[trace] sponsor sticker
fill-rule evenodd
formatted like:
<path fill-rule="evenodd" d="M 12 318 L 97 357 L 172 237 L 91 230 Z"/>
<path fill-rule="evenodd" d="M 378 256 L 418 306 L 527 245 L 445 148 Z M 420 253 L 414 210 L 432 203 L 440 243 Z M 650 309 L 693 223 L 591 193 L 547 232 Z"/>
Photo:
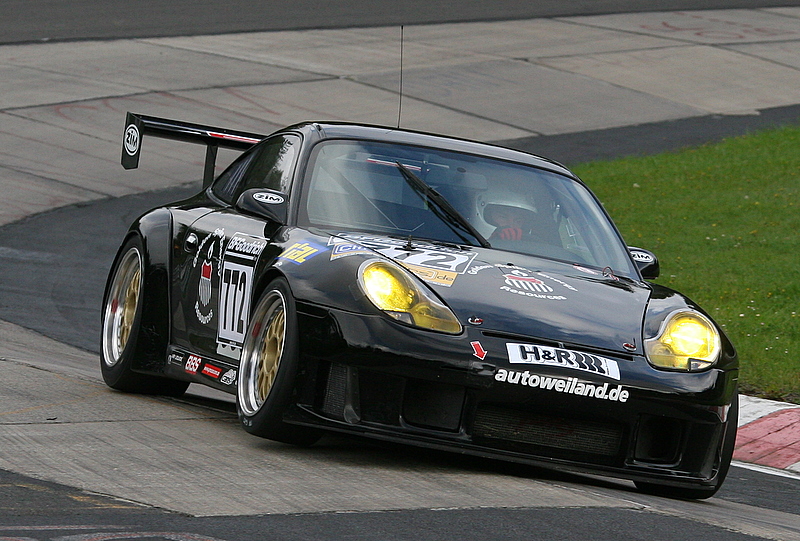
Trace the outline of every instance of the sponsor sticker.
<path fill-rule="evenodd" d="M 505 281 L 504 285 L 500 287 L 500 290 L 510 293 L 531 298 L 560 301 L 567 300 L 565 296 L 557 293 L 552 286 L 540 278 L 543 278 L 557 284 L 571 291 L 577 291 L 574 287 L 564 281 L 541 272 L 534 273 L 520 267 L 510 266 L 505 266 L 511 270 L 502 275 Z"/>
<path fill-rule="evenodd" d="M 213 365 L 207 364 L 203 367 L 201 373 L 214 379 L 218 379 L 223 370 Z"/>
<path fill-rule="evenodd" d="M 135 156 L 139 150 L 140 140 L 140 133 L 138 127 L 132 123 L 127 126 L 124 136 L 124 149 L 129 156 Z"/>
<path fill-rule="evenodd" d="M 265 192 L 258 192 L 253 195 L 253 199 L 260 202 L 267 204 L 278 204 L 283 203 L 285 199 L 281 195 Z"/>
<path fill-rule="evenodd" d="M 554 301 L 564 301 L 568 299 L 563 295 L 555 294 L 553 288 L 539 279 L 522 270 L 514 270 L 502 276 L 505 278 L 505 285 L 500 286 L 500 291 L 504 291 L 515 294 L 536 299 L 544 299 Z"/>
<path fill-rule="evenodd" d="M 298 243 L 295 243 L 280 254 L 277 258 L 287 260 L 299 265 L 319 254 L 322 251 L 326 248 L 307 242 L 302 242 Z"/>
<path fill-rule="evenodd" d="M 192 354 L 190 354 L 187 359 L 185 364 L 184 369 L 187 373 L 196 374 L 199 367 L 202 361 L 202 357 Z"/>
<path fill-rule="evenodd" d="M 453 284 L 458 274 L 454 272 L 429 268 L 422 266 L 408 264 L 400 262 L 403 266 L 413 273 L 418 277 L 424 281 L 448 287 Z"/>
<path fill-rule="evenodd" d="M 473 275 L 479 274 L 478 273 L 483 270 L 496 268 L 494 267 L 496 266 L 488 264 L 484 264 L 482 265 L 477 265 L 472 267 L 468 270 L 468 274 Z"/>
<path fill-rule="evenodd" d="M 576 288 L 563 280 L 540 271 L 535 271 L 509 263 L 507 264 L 483 264 L 473 266 L 466 272 L 471 275 L 476 275 L 485 270 L 498 268 L 505 280 L 505 287 L 503 290 L 515 289 L 517 293 L 524 294 L 524 292 L 549 295 L 547 294 L 555 293 L 553 287 L 544 282 L 549 281 L 559 285 L 570 291 L 577 292 Z"/>
<path fill-rule="evenodd" d="M 630 252 L 633 259 L 635 261 L 648 264 L 654 262 L 654 256 L 646 252 L 637 250 L 631 250 Z"/>
<path fill-rule="evenodd" d="M 220 382 L 225 385 L 232 385 L 236 383 L 237 377 L 237 371 L 233 369 L 228 369 L 220 378 Z"/>
<path fill-rule="evenodd" d="M 368 254 L 372 252 L 370 249 L 355 243 L 345 242 L 340 242 L 333 245 L 330 260 L 332 261 L 344 257 L 357 254 Z"/>
<path fill-rule="evenodd" d="M 256 237 L 237 232 L 230 240 L 226 248 L 225 253 L 226 257 L 232 253 L 247 259 L 257 259 L 267 244 L 266 238 Z"/>
<path fill-rule="evenodd" d="M 212 299 L 214 288 L 214 281 L 219 278 L 221 269 L 219 263 L 225 238 L 224 229 L 217 229 L 202 240 L 193 259 L 193 269 L 197 269 L 199 264 L 198 292 L 195 304 L 195 314 L 200 324 L 207 325 L 212 321 L 214 314 Z"/>
<path fill-rule="evenodd" d="M 558 278 L 554 277 L 542 272 L 537 272 L 536 274 L 541 277 L 554 282 L 573 292 L 577 292 L 576 288 L 562 280 Z"/>
<path fill-rule="evenodd" d="M 530 364 L 554 366 L 583 371 L 605 376 L 617 380 L 621 379 L 617 361 L 596 355 L 560 348 L 556 348 L 542 345 L 525 343 L 507 343 L 506 347 L 510 364 Z"/>
<path fill-rule="evenodd" d="M 630 392 L 621 385 L 610 386 L 607 382 L 602 384 L 585 381 L 572 377 L 567 378 L 541 375 L 525 371 L 509 370 L 500 368 L 495 375 L 495 381 L 524 386 L 536 389 L 574 395 L 607 401 L 626 403 L 630 396 Z"/>
<path fill-rule="evenodd" d="M 169 354 L 167 359 L 168 363 L 183 366 L 184 362 L 184 354 L 175 352 Z"/>
<path fill-rule="evenodd" d="M 537 293 L 548 294 L 553 293 L 553 288 L 546 284 L 540 279 L 530 276 L 525 275 L 519 271 L 512 271 L 512 273 L 503 275 L 507 286 L 523 290 Z"/>

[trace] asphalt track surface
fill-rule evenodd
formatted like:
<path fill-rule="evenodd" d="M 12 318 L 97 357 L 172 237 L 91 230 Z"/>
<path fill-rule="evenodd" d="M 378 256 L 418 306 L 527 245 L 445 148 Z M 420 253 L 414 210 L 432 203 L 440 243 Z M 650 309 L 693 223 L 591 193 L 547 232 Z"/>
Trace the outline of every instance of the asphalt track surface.
<path fill-rule="evenodd" d="M 34 539 L 109 539 L 130 538 L 218 540 L 251 539 L 487 539 L 675 539 L 734 540 L 754 538 L 727 530 L 724 526 L 684 520 L 687 512 L 678 502 L 659 502 L 631 492 L 626 496 L 643 504 L 638 508 L 548 508 L 428 509 L 358 513 L 288 514 L 242 517 L 190 517 L 0 471 L 0 537 Z M 4 290 L 0 318 L 89 351 L 97 351 L 100 295 L 111 259 L 128 224 L 139 212 L 195 191 L 196 187 L 180 187 L 60 208 L 0 227 L 0 253 L 2 280 L 16 284 L 12 291 Z M 397 10 L 381 9 L 380 5 L 349 2 L 340 13 L 308 10 L 308 3 L 294 3 L 301 11 L 282 14 L 278 5 L 256 17 L 245 9 L 231 9 L 220 15 L 210 2 L 171 3 L 170 13 L 158 12 L 163 3 L 134 3 L 105 3 L 103 11 L 94 3 L 63 3 L 55 2 L 4 2 L 2 9 L 13 16 L 0 33 L 0 42 L 28 42 L 50 39 L 112 38 L 335 26 L 364 26 L 418 22 L 510 19 L 583 13 L 588 14 L 642 10 L 639 2 L 575 2 L 566 14 L 562 2 L 538 2 L 534 8 L 524 3 L 459 3 L 459 17 L 453 16 L 437 2 L 402 3 Z M 717 115 L 604 130 L 504 141 L 506 145 L 536 152 L 570 164 L 620 155 L 645 154 L 711 141 L 753 130 L 797 121 L 800 107 L 788 106 L 761 111 L 759 116 L 734 117 Z M 735 467 L 718 496 L 731 512 L 739 504 L 785 513 L 796 513 L 800 507 L 800 484 L 796 478 L 771 476 Z M 424 462 L 480 470 L 523 478 L 531 477 L 565 485 L 576 481 L 601 494 L 611 490 L 625 497 L 625 488 L 609 481 L 579 478 L 489 463 L 475 464 L 438 453 L 410 450 L 406 454 Z M 648 3 L 647 10 L 798 5 L 794 2 L 677 2 Z M 23 292 L 50 291 L 53 303 L 37 305 Z M 393 461 L 396 452 L 374 444 L 372 453 Z M 147 24 L 141 13 L 158 14 L 158 24 Z"/>
<path fill-rule="evenodd" d="M 0 31 L 0 44 L 59 40 L 104 39 L 211 34 L 276 30 L 359 27 L 477 21 L 508 20 L 547 17 L 652 11 L 673 11 L 693 9 L 722 9 L 796 6 L 795 0 L 574 0 L 538 0 L 533 2 L 521 0 L 407 0 L 394 1 L 350 0 L 344 2 L 321 2 L 317 0 L 305 0 L 256 2 L 249 0 L 229 0 L 222 3 L 211 0 L 70 0 L 4 0 L 1 4 L 3 22 Z"/>
<path fill-rule="evenodd" d="M 629 499 L 636 504 L 628 508 L 563 506 L 526 508 L 522 501 L 519 507 L 498 508 L 487 498 L 486 507 L 475 509 L 418 509 L 352 513 L 279 514 L 249 516 L 188 516 L 84 491 L 71 487 L 33 479 L 0 470 L 0 540 L 103 541 L 113 539 L 145 539 L 181 541 L 273 541 L 344 539 L 356 541 L 437 541 L 455 539 L 466 541 L 533 540 L 573 541 L 577 539 L 590 539 L 594 541 L 661 540 L 743 541 L 762 538 L 726 529 L 723 516 L 711 524 L 685 519 L 694 515 L 691 503 L 643 496 L 628 488 L 603 480 L 584 478 L 502 464 L 452 458 L 446 454 L 412 449 L 407 453 L 430 465 L 443 464 L 453 467 L 567 486 L 579 482 L 582 490 Z M 786 514 L 795 513 L 800 503 L 797 480 L 766 475 L 734 467 L 726 484 L 715 499 L 718 510 L 733 514 L 753 513 L 753 505 L 765 510 L 763 520 L 769 520 L 770 512 Z M 395 451 L 374 446 L 371 452 L 378 456 Z M 790 541 L 796 537 L 775 537 L 774 533 L 763 538 Z M 209 510 L 215 502 L 209 495 Z"/>
<path fill-rule="evenodd" d="M 357 541 L 438 541 L 456 539 L 468 541 L 533 540 L 572 541 L 585 538 L 595 541 L 690 539 L 706 541 L 742 541 L 757 539 L 719 527 L 689 523 L 681 518 L 644 510 L 609 510 L 600 508 L 566 509 L 484 509 L 387 511 L 371 513 L 226 517 L 188 517 L 140 507 L 130 503 L 83 493 L 74 489 L 53 484 L 28 480 L 0 472 L 0 483 L 16 488 L 0 490 L 6 502 L 2 509 L 5 518 L 0 526 L 0 539 L 15 540 L 103 541 L 107 539 L 165 539 L 175 541 L 280 541 L 342 539 Z"/>

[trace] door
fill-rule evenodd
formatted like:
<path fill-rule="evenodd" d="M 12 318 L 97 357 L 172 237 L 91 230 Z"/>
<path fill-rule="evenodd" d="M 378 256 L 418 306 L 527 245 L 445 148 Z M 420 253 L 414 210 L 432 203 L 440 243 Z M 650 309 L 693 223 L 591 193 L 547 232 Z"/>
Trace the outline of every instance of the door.
<path fill-rule="evenodd" d="M 252 188 L 268 188 L 289 194 L 300 139 L 297 135 L 289 134 L 274 137 L 264 141 L 238 159 L 216 179 L 210 188 L 214 196 L 227 204 L 203 215 L 176 233 L 173 257 L 173 313 L 174 343 L 193 353 L 238 363 L 245 334 L 249 322 L 256 268 L 269 244 L 263 220 L 238 213 L 232 204 L 244 190 Z"/>

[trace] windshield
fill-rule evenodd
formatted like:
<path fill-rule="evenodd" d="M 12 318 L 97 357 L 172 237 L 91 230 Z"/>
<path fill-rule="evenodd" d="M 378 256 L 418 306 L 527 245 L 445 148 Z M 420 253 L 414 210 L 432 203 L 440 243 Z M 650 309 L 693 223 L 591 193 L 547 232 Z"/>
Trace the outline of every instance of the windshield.
<path fill-rule="evenodd" d="M 617 275 L 636 276 L 627 252 L 610 222 L 588 190 L 580 183 L 567 177 L 526 165 L 441 150 L 376 142 L 335 140 L 320 143 L 314 149 L 306 173 L 304 200 L 301 204 L 301 222 L 336 232 L 361 231 L 399 237 L 476 246 L 490 244 L 492 248 L 553 259 L 600 268 L 611 267 Z M 458 214 L 443 212 L 439 196 Z M 416 179 L 436 191 L 434 195 L 416 185 Z"/>

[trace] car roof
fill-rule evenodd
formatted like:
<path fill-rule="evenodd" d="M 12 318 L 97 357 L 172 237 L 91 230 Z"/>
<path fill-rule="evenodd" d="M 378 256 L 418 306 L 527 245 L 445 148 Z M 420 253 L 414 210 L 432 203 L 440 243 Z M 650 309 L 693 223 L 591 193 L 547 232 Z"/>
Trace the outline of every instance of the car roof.
<path fill-rule="evenodd" d="M 531 154 L 487 143 L 393 127 L 351 123 L 327 121 L 323 122 L 306 122 L 292 126 L 280 131 L 295 130 L 303 132 L 313 132 L 321 139 L 354 139 L 413 145 L 465 153 L 527 164 L 574 178 L 574 174 L 562 165 L 552 160 Z"/>

